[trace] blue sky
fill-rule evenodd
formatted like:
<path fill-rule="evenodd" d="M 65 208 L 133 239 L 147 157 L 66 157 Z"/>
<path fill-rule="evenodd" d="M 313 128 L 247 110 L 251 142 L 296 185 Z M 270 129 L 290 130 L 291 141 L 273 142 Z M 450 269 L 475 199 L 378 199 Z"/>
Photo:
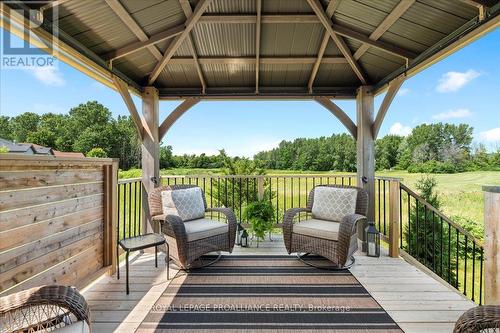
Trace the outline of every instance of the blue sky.
<path fill-rule="evenodd" d="M 406 81 L 394 101 L 381 128 L 380 136 L 390 133 L 405 135 L 418 124 L 435 122 L 466 123 L 473 126 L 475 141 L 485 143 L 489 149 L 500 147 L 500 31 L 498 29 Z M 224 148 L 231 155 L 251 156 L 259 151 L 273 148 L 282 140 L 289 140 L 299 137 L 317 137 L 346 132 L 340 122 L 321 106 L 311 101 L 237 101 L 225 102 L 208 101 L 199 103 L 178 120 L 164 138 L 164 144 L 172 145 L 175 154 L 198 153 L 216 154 L 219 149 Z M 90 100 L 96 100 L 108 107 L 115 116 L 128 114 L 121 98 L 117 93 L 59 61 L 57 68 L 44 68 L 40 70 L 0 69 L 0 115 L 14 116 L 27 111 L 41 114 L 48 112 L 67 113 L 70 108 Z M 180 102 L 160 102 L 160 122 Z M 336 101 L 354 120 L 355 110 L 355 101 Z M 383 98 L 382 94 L 376 98 L 375 105 L 376 111 Z M 140 110 L 140 101 L 136 98 L 136 104 Z"/>

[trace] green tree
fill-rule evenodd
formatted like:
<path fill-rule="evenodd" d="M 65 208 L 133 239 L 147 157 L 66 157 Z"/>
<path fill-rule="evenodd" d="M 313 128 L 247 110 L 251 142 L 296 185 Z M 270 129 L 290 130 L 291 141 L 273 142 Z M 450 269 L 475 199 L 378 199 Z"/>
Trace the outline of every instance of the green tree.
<path fill-rule="evenodd" d="M 11 125 L 11 118 L 10 118 L 6 116 L 0 116 L 0 138 L 8 140 L 12 140 L 13 138 L 13 133 Z"/>
<path fill-rule="evenodd" d="M 162 169 L 171 168 L 175 166 L 175 162 L 173 158 L 172 150 L 172 146 L 168 145 L 170 146 L 161 146 L 160 149 L 160 168 Z"/>
<path fill-rule="evenodd" d="M 98 148 L 93 148 L 88 152 L 87 152 L 86 156 L 89 157 L 102 158 L 106 158 L 108 157 L 105 151 L 101 148 L 97 147 Z"/>
<path fill-rule="evenodd" d="M 438 216 L 421 201 L 416 200 L 412 204 L 410 210 L 410 223 L 406 225 L 404 234 L 407 246 L 407 252 L 430 268 L 436 267 L 441 277 L 454 286 L 457 281 L 456 273 L 454 269 L 456 267 L 457 259 L 452 252 L 448 251 L 448 239 L 451 239 L 450 249 L 456 249 L 456 242 L 452 236 L 454 236 L 453 229 L 449 229 L 442 223 Z M 436 179 L 432 177 L 422 177 L 417 182 L 416 187 L 423 199 L 434 208 L 438 210 L 441 202 L 435 190 L 437 183 Z"/>
<path fill-rule="evenodd" d="M 403 136 L 392 135 L 388 135 L 380 139 L 376 140 L 375 149 L 376 170 L 385 170 L 395 168 L 398 162 L 399 162 L 400 146 L 403 140 Z"/>
<path fill-rule="evenodd" d="M 27 142 L 28 134 L 32 132 L 36 132 L 38 128 L 40 121 L 40 116 L 34 113 L 30 112 L 26 112 L 11 119 L 12 135 L 12 139 L 19 143 L 23 142 Z"/>

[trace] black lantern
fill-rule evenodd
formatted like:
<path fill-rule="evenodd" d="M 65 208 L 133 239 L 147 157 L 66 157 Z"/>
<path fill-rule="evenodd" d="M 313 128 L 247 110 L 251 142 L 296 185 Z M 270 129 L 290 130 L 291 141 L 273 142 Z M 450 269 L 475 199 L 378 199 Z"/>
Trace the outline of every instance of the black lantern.
<path fill-rule="evenodd" d="M 241 245 L 241 236 L 243 228 L 241 228 L 241 226 L 238 222 L 237 226 L 236 239 L 236 245 L 242 246 Z"/>
<path fill-rule="evenodd" d="M 367 227 L 365 229 L 365 237 L 367 253 L 367 256 L 372 257 L 379 257 L 380 255 L 380 235 L 378 231 L 375 226 L 374 222 L 369 222 Z"/>
<path fill-rule="evenodd" d="M 243 230 L 241 237 L 241 247 L 248 247 L 248 234 L 246 230 Z"/>

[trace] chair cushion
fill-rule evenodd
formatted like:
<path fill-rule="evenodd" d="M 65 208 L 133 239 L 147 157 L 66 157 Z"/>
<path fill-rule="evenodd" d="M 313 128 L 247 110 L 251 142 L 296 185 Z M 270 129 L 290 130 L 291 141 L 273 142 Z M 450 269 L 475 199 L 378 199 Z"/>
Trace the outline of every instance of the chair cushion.
<path fill-rule="evenodd" d="M 201 189 L 197 187 L 190 188 L 164 191 L 161 192 L 163 213 L 166 215 L 177 215 L 184 221 L 188 221 L 196 219 L 204 218 L 205 214 L 205 208 Z"/>
<path fill-rule="evenodd" d="M 357 190 L 352 188 L 340 188 L 319 186 L 314 189 L 314 199 L 312 209 L 312 214 L 315 219 L 326 220 L 340 222 L 344 216 L 353 214 L 355 213 L 357 197 Z"/>
<path fill-rule="evenodd" d="M 197 240 L 221 234 L 228 233 L 228 224 L 213 220 L 203 218 L 189 221 L 184 223 L 185 229 L 186 229 L 187 239 L 188 242 Z"/>
<path fill-rule="evenodd" d="M 336 222 L 317 219 L 310 219 L 293 224 L 293 233 L 319 238 L 337 241 L 340 227 L 340 223 Z"/>

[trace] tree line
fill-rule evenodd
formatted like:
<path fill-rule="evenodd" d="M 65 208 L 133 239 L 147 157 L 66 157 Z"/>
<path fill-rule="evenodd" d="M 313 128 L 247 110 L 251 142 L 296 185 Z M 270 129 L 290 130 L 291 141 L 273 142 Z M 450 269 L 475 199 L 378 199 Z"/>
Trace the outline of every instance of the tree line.
<path fill-rule="evenodd" d="M 120 169 L 140 168 L 141 154 L 140 139 L 130 116 L 119 116 L 115 119 L 107 108 L 95 101 L 90 101 L 72 108 L 67 114 L 46 113 L 42 115 L 26 112 L 15 117 L 0 116 L 0 137 L 20 143 L 27 142 L 53 148 L 57 150 L 81 152 L 88 156 L 120 158 Z M 500 170 L 500 146 L 495 152 L 488 152 L 483 144 L 473 144 L 473 128 L 465 124 L 458 125 L 438 123 L 418 125 L 408 137 L 388 135 L 376 141 L 375 148 L 376 169 L 380 170 L 387 169 L 399 169 L 411 172 L 440 173 L 447 173 L 478 170 Z M 255 163 L 260 167 L 268 169 L 300 170 L 309 171 L 337 171 L 356 172 L 356 142 L 349 134 L 334 134 L 328 137 L 312 138 L 299 138 L 292 141 L 282 141 L 276 149 L 260 152 L 254 156 Z M 227 154 L 211 155 L 174 155 L 171 146 L 160 146 L 160 168 L 222 168 L 227 165 Z M 234 161 L 245 160 L 234 156 Z"/>
<path fill-rule="evenodd" d="M 449 124 L 438 123 L 434 124 L 423 124 L 414 128 L 411 134 L 406 137 L 394 135 L 388 135 L 375 141 L 376 170 L 395 169 L 406 170 L 410 172 L 435 173 L 449 173 L 482 170 L 500 170 L 500 147 L 494 152 L 489 153 L 483 144 L 473 144 L 473 128 L 466 124 Z M 349 134 L 333 134 L 333 136 L 308 139 L 300 138 L 293 141 L 282 141 L 277 148 L 256 154 L 254 158 L 262 163 L 266 168 L 278 169 L 324 171 L 356 171 L 356 142 Z"/>

